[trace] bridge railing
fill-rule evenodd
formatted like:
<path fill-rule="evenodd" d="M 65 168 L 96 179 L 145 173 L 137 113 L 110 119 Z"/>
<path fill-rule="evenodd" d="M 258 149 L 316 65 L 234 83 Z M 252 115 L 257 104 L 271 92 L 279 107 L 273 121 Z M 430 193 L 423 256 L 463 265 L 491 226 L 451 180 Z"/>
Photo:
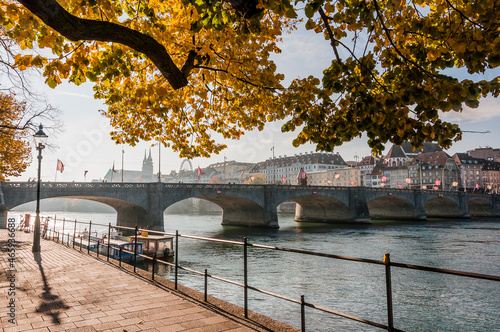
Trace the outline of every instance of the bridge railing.
<path fill-rule="evenodd" d="M 283 185 L 267 184 L 260 185 L 244 184 L 213 184 L 191 183 L 164 183 L 152 182 L 148 183 L 106 182 L 42 182 L 40 186 L 44 189 L 139 189 L 143 189 L 149 186 L 161 186 L 166 189 L 203 189 L 226 190 L 263 190 L 267 187 L 277 191 L 309 191 L 313 194 L 328 191 L 366 190 L 368 192 L 377 194 L 381 193 L 388 195 L 418 191 L 427 194 L 435 194 L 441 197 L 452 194 L 457 195 L 460 192 L 452 190 L 448 191 L 429 189 L 386 188 L 351 186 L 347 187 L 333 186 L 304 186 L 284 184 Z M 7 188 L 31 189 L 36 190 L 37 186 L 37 182 L 1 182 L 2 187 Z M 485 193 L 479 193 L 474 192 L 470 193 L 465 193 L 470 197 L 482 197 L 496 195 L 491 192 Z"/>
<path fill-rule="evenodd" d="M 170 262 L 166 260 L 157 259 L 156 254 L 152 257 L 137 254 L 137 245 L 133 251 L 120 250 L 118 265 L 122 265 L 122 252 L 130 254 L 135 258 L 131 262 L 135 273 L 137 264 L 137 256 L 153 263 L 151 278 L 154 282 L 158 263 L 174 268 L 174 288 L 178 290 L 178 282 L 179 270 L 181 270 L 204 277 L 204 300 L 207 301 L 208 291 L 207 283 L 209 278 L 237 286 L 243 288 L 244 314 L 248 319 L 249 302 L 248 290 L 264 294 L 299 305 L 301 309 L 301 330 L 305 331 L 306 322 L 305 317 L 305 308 L 311 308 L 326 313 L 389 331 L 403 331 L 394 327 L 394 314 L 392 302 L 393 298 L 392 293 L 392 267 L 452 275 L 462 277 L 494 281 L 500 281 L 500 276 L 483 274 L 402 263 L 392 262 L 389 253 L 385 254 L 383 260 L 366 259 L 311 251 L 258 244 L 248 242 L 246 237 L 241 241 L 234 241 L 189 235 L 183 235 L 178 232 L 172 233 L 147 230 L 150 234 L 167 235 L 175 237 L 174 256 L 174 261 Z M 250 285 L 248 279 L 250 272 L 248 267 L 249 247 L 265 250 L 271 250 L 318 257 L 384 266 L 385 275 L 386 301 L 387 324 L 373 321 L 317 305 L 308 300 L 302 295 L 296 298 L 292 298 Z M 200 271 L 179 264 L 179 238 L 193 239 L 194 240 L 236 245 L 242 247 L 243 282 L 232 280 L 208 273 L 207 269 Z M 100 224 L 89 222 L 62 220 L 62 230 L 56 230 L 56 218 L 50 222 L 47 217 L 42 224 L 42 230 L 41 234 L 48 238 L 74 248 L 81 251 L 83 247 L 87 246 L 86 250 L 88 254 L 95 250 L 99 259 L 99 245 L 109 248 L 109 241 L 112 229 L 127 231 L 137 235 L 139 231 L 137 227 L 133 228 L 129 227 Z M 91 249 L 90 238 L 84 239 L 81 235 L 81 226 L 77 237 L 77 224 L 89 226 L 84 231 L 91 235 L 99 228 L 102 234 L 107 234 L 108 242 L 97 243 L 97 250 Z M 106 257 L 110 261 L 108 248 Z M 137 243 L 137 236 L 133 242 Z"/>

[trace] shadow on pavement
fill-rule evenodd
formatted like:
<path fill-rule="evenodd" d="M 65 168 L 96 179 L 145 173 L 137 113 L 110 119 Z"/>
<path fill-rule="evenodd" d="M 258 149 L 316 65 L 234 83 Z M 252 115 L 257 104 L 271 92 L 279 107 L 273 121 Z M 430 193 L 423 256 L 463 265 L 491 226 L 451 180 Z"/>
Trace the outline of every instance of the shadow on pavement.
<path fill-rule="evenodd" d="M 39 307 L 35 308 L 37 312 L 44 313 L 52 317 L 53 324 L 60 324 L 59 315 L 60 315 L 60 311 L 70 309 L 59 296 L 51 293 L 51 288 L 48 283 L 48 281 L 43 268 L 42 261 L 40 253 L 33 253 L 34 259 L 38 265 L 44 284 L 43 288 L 44 292 L 42 294 L 42 302 Z"/>

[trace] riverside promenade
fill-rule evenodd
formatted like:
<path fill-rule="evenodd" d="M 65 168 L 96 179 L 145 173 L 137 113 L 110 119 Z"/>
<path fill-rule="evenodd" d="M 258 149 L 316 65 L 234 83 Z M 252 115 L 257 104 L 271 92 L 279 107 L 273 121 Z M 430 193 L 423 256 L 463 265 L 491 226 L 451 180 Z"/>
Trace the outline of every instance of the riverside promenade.
<path fill-rule="evenodd" d="M 170 288 L 168 280 L 163 282 L 152 282 L 141 275 L 102 260 L 49 240 L 41 240 L 41 260 L 31 252 L 33 234 L 19 231 L 15 232 L 15 255 L 10 262 L 8 252 L 8 230 L 0 230 L 0 332 L 19 331 L 118 331 L 122 332 L 145 331 L 228 331 L 236 332 L 251 331 L 297 331 L 296 329 L 252 312 L 246 320 L 241 313 L 241 308 L 210 297 L 208 302 L 199 301 L 197 292 L 183 287 L 176 291 Z M 15 324 L 11 318 L 15 314 Z"/>

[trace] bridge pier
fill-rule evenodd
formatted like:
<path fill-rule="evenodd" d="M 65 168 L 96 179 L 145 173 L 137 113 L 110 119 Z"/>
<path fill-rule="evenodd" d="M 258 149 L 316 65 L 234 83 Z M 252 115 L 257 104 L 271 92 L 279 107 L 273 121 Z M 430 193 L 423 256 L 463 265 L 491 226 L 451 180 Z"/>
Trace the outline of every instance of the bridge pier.
<path fill-rule="evenodd" d="M 493 214 L 496 216 L 500 216 L 500 195 L 498 194 L 493 194 L 492 197 L 492 204 Z"/>
<path fill-rule="evenodd" d="M 357 223 L 371 223 L 371 220 L 366 198 L 366 188 L 362 187 L 356 188 L 349 188 L 349 212 L 351 220 Z"/>
<path fill-rule="evenodd" d="M 424 193 L 422 189 L 415 189 L 414 192 L 414 197 L 415 215 L 417 219 L 417 220 L 426 221 L 427 219 L 426 213 L 425 210 L 425 206 L 423 197 L 423 193 Z"/>
<path fill-rule="evenodd" d="M 260 211 L 254 208 L 250 209 L 242 208 L 236 208 L 236 209 L 225 207 L 222 213 L 222 225 L 231 226 L 259 227 L 264 228 L 278 228 L 277 215 L 275 221 L 266 219 L 266 213 L 262 210 Z"/>
<path fill-rule="evenodd" d="M 121 205 L 114 208 L 117 212 L 117 226 L 133 227 L 137 226 L 145 228 L 148 226 L 148 213 L 143 209 L 137 206 L 127 205 Z"/>
<path fill-rule="evenodd" d="M 163 187 L 161 183 L 156 183 L 156 185 L 151 185 L 148 189 L 148 210 L 146 224 L 148 225 L 148 229 L 160 231 L 164 231 L 164 219 L 163 214 L 165 209 L 164 200 Z"/>
<path fill-rule="evenodd" d="M 463 218 L 471 218 L 471 216 L 469 212 L 468 198 L 467 195 L 469 195 L 465 192 L 459 192 L 458 194 L 459 206 L 462 219 Z"/>
<path fill-rule="evenodd" d="M 293 199 L 291 200 L 296 202 L 295 221 L 302 222 L 338 223 L 369 223 L 371 222 L 364 188 L 348 188 L 348 195 L 346 204 L 336 199 L 318 194 L 314 192 L 312 195 L 308 195 Z"/>

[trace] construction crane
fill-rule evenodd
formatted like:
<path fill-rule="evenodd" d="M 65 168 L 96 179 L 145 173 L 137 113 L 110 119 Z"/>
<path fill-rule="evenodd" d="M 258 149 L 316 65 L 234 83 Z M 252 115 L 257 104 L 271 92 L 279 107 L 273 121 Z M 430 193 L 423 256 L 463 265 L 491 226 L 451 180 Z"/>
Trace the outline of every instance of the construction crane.
<path fill-rule="evenodd" d="M 462 130 L 463 133 L 475 133 L 486 134 L 491 132 L 489 131 L 470 131 Z"/>

